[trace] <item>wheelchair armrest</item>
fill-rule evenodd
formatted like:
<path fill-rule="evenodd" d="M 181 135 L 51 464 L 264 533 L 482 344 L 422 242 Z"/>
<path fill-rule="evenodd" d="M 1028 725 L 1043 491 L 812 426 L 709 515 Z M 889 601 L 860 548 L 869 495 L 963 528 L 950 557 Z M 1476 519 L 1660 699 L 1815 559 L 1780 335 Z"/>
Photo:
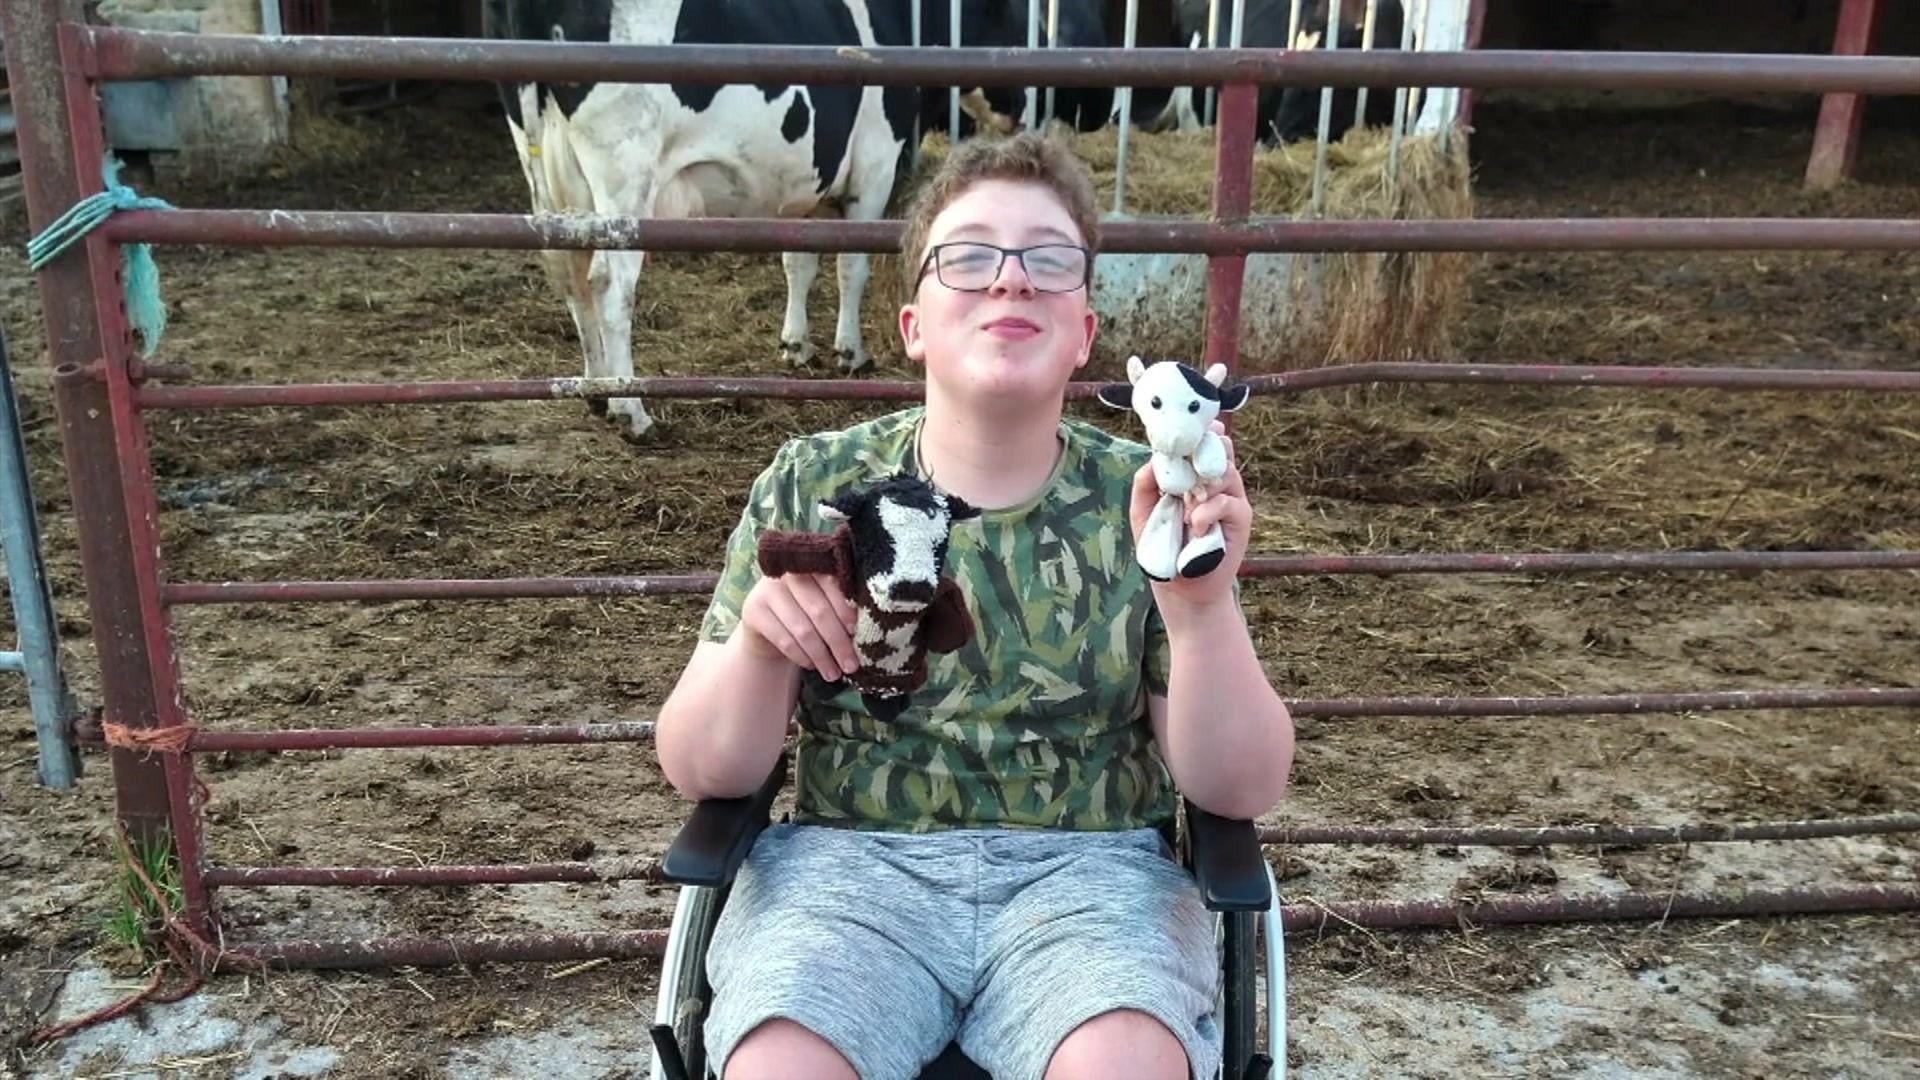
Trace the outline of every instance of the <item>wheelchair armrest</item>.
<path fill-rule="evenodd" d="M 667 880 L 684 885 L 718 887 L 730 884 L 757 838 L 769 823 L 773 801 L 785 783 L 786 761 L 783 755 L 766 781 L 751 796 L 723 799 L 700 800 L 671 843 L 662 863 L 662 874 Z"/>
<path fill-rule="evenodd" d="M 1222 818 L 1185 801 L 1186 843 L 1191 869 L 1208 910 L 1233 912 L 1264 911 L 1271 905 L 1272 893 L 1254 823 L 1248 820 Z"/>

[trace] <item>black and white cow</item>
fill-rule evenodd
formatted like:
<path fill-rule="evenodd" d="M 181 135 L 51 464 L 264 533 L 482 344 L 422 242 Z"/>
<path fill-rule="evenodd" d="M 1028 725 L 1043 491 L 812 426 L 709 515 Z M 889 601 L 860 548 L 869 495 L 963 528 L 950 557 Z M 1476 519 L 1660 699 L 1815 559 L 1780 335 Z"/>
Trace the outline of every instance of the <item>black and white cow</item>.
<path fill-rule="evenodd" d="M 917 117 L 944 125 L 947 93 L 902 87 L 642 84 L 526 84 L 503 87 L 508 122 L 536 211 L 666 218 L 701 216 L 837 216 L 866 221 L 882 217 L 902 173 Z M 640 44 L 911 45 L 911 0 L 485 0 L 486 37 Z M 543 252 L 543 262 L 579 328 L 587 376 L 631 377 L 631 323 L 644 254 L 630 251 Z M 834 347 L 842 368 L 856 372 L 870 362 L 861 338 L 860 305 L 870 271 L 867 255 L 841 255 L 838 264 L 840 304 Z M 1026 0 L 960 0 L 965 45 L 1023 45 L 1026 40 Z M 818 272 L 818 255 L 790 253 L 782 257 L 789 288 L 781 350 L 793 364 L 811 361 L 805 301 Z M 922 44 L 946 44 L 951 0 L 921 0 Z M 653 423 L 638 397 L 608 403 L 636 437 Z"/>
<path fill-rule="evenodd" d="M 1288 42 L 1291 0 L 1248 0 L 1241 44 L 1246 48 L 1301 49 L 1324 47 L 1328 40 L 1328 20 L 1338 2 L 1339 48 L 1361 48 L 1368 0 L 1305 0 L 1298 39 Z M 1266 142 L 1288 142 L 1317 136 L 1321 88 L 1263 88 L 1258 109 L 1260 139 Z M 1399 49 L 1405 17 L 1401 0 L 1379 0 L 1375 17 L 1373 49 Z M 1357 89 L 1343 88 L 1334 90 L 1329 140 L 1339 140 L 1353 124 L 1357 107 Z M 1392 87 L 1370 87 L 1366 123 L 1370 126 L 1389 123 L 1395 103 Z M 1204 32 L 1207 22 L 1208 0 L 1179 0 L 1177 23 L 1183 33 Z M 1236 0 L 1219 0 L 1219 43 L 1225 46 Z"/>

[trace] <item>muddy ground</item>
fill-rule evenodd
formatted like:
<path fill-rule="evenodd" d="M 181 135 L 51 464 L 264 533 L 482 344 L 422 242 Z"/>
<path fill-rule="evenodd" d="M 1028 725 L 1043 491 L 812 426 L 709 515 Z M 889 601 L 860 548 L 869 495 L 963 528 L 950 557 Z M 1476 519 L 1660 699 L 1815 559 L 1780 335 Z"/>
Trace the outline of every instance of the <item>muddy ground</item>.
<path fill-rule="evenodd" d="M 1328 393 L 1254 405 L 1239 438 L 1267 552 L 1920 548 L 1920 403 L 1859 395 L 1412 388 Z M 576 404 L 155 414 L 151 422 L 168 568 L 173 580 L 643 573 L 714 567 L 749 479 L 785 436 L 872 413 L 838 405 L 659 403 L 660 438 L 634 448 Z M 1884 1076 L 1920 1072 L 1919 927 L 1911 915 L 1346 935 L 1293 942 L 1290 1056 L 1301 1075 Z M 49 1075 L 632 1075 L 643 1070 L 655 967 L 648 962 L 220 978 L 198 996 L 45 1048 L 19 1045 L 35 1024 L 80 1013 L 143 981 L 142 968 L 99 931 L 111 905 L 110 780 L 100 757 L 73 794 L 37 789 L 23 691 L 1 681 L 0 866 L 15 885 L 0 898 L 0 1070 Z M 1289 696 L 1607 692 L 1776 687 L 1913 686 L 1920 677 L 1920 579 L 1909 573 L 1346 578 L 1248 583 L 1245 596 L 1272 679 Z M 1920 806 L 1920 714 L 1891 709 L 1540 719 L 1302 721 L 1294 789 L 1274 822 L 1371 824 L 1734 821 L 1890 813 Z M 689 651 L 700 601 L 643 600 L 182 608 L 176 620 L 192 714 L 207 728 L 598 722 L 650 717 Z M 211 757 L 210 857 L 218 864 L 354 865 L 558 860 L 658 854 L 684 811 L 641 746 L 353 752 Z M 160 252 L 172 323 L 162 355 L 209 383 L 574 374 L 571 324 L 529 254 L 185 249 Z M 1909 254 L 1770 254 L 1497 256 L 1475 263 L 1463 360 L 1920 367 L 1920 264 Z M 1481 215 L 1920 215 L 1920 132 L 1874 130 L 1858 183 L 1827 197 L 1800 193 L 1811 115 L 1727 106 L 1632 114 L 1487 107 L 1474 145 Z M 1296 849 L 1273 854 L 1295 901 L 1915 881 L 1920 849 L 1910 838 L 1636 850 Z M 260 181 L 161 189 L 179 204 L 522 211 L 522 186 L 503 131 L 473 99 L 444 96 L 437 106 L 369 119 Z M 613 886 L 224 892 L 234 939 L 664 926 L 671 894 L 636 881 Z M 649 261 L 634 333 L 641 374 L 775 373 L 783 281 L 772 258 L 663 256 Z M 97 700 L 88 622 L 41 353 L 42 334 L 15 227 L 0 260 L 0 307 L 12 336 L 70 672 L 82 700 Z M 880 311 L 868 318 L 882 376 L 909 376 Z M 830 273 L 814 299 L 816 345 L 829 344 Z"/>

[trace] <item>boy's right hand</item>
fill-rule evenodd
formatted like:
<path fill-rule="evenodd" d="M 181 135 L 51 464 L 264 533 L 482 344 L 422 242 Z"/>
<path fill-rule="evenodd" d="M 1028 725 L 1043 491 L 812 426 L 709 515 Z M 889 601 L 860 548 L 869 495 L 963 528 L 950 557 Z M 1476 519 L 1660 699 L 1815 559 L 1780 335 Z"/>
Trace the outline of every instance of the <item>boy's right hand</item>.
<path fill-rule="evenodd" d="M 776 577 L 763 577 L 752 587 L 743 604 L 741 628 L 746 632 L 745 645 L 767 659 L 784 658 L 802 669 L 816 671 L 827 683 L 836 682 L 861 667 L 853 636 L 857 623 L 856 611 L 833 578 L 823 575 L 787 574 Z"/>

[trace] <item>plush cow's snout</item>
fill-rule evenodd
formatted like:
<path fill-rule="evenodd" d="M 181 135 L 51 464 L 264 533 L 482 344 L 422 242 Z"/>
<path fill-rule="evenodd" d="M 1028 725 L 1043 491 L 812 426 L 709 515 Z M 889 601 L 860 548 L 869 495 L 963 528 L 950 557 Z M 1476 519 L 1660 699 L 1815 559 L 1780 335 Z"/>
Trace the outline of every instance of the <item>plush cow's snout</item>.
<path fill-rule="evenodd" d="M 897 604 L 917 603 L 922 604 L 930 604 L 934 597 L 935 588 L 932 583 L 923 581 L 900 581 L 892 584 L 888 591 L 890 600 Z"/>

